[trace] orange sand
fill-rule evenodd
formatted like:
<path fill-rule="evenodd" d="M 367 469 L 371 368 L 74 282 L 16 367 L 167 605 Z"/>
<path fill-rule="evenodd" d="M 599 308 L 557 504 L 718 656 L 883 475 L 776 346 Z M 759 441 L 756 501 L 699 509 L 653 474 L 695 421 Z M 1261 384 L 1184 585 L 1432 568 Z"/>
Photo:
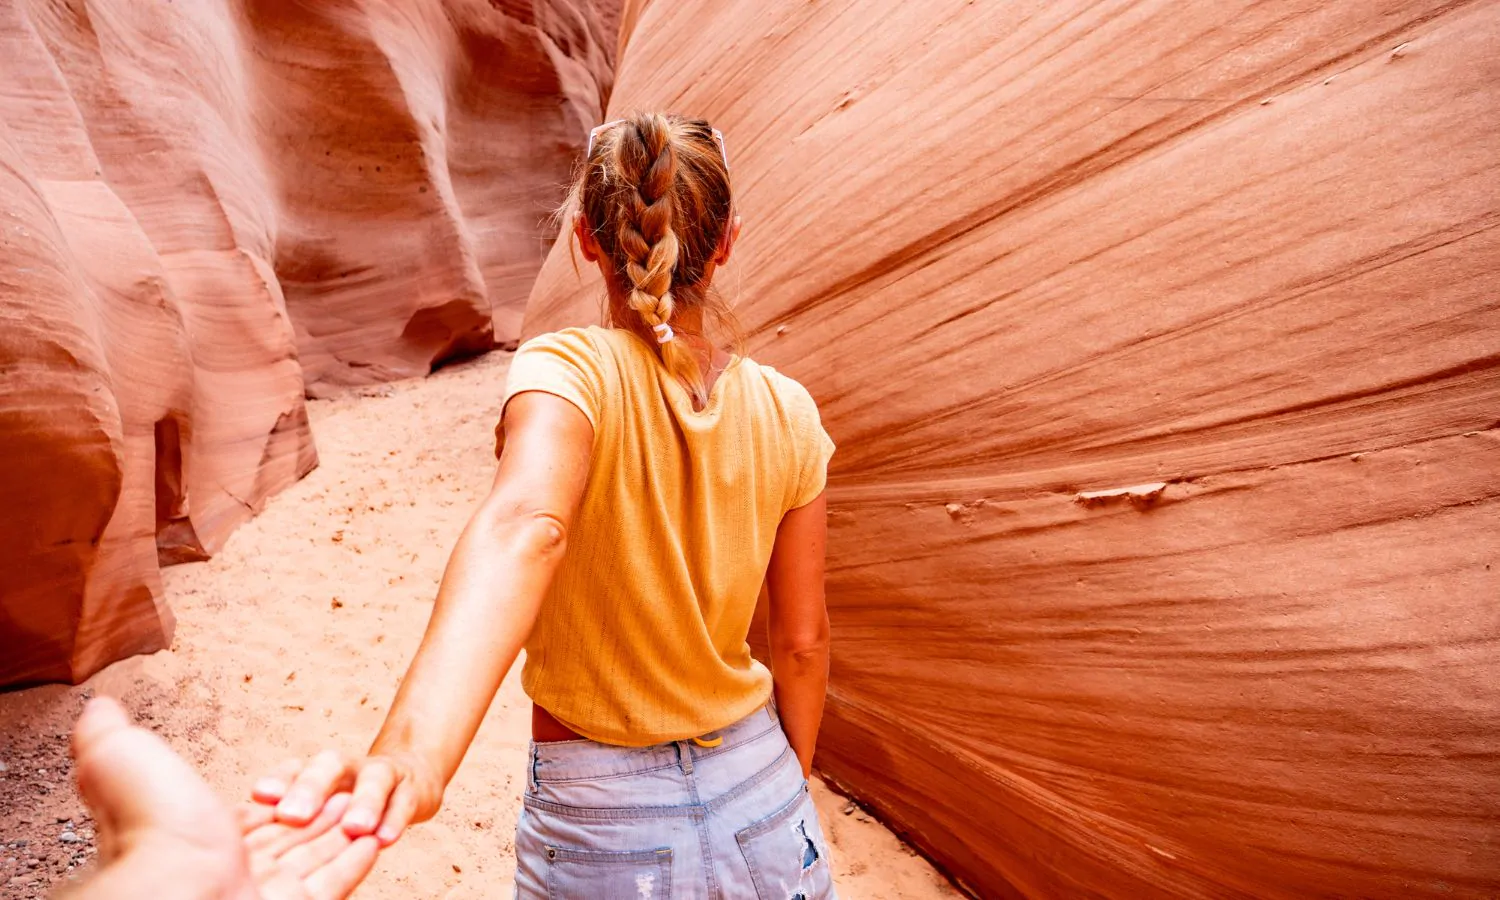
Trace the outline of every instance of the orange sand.
<path fill-rule="evenodd" d="M 173 567 L 165 572 L 167 594 L 180 620 L 172 650 L 114 666 L 93 681 L 102 692 L 126 694 L 160 686 L 178 701 L 154 704 L 162 730 L 227 795 L 241 795 L 255 774 L 288 755 L 307 755 L 329 746 L 359 752 L 374 734 L 425 623 L 444 563 L 462 525 L 492 477 L 492 427 L 509 354 L 496 353 L 420 380 L 366 389 L 363 394 L 309 404 L 322 466 L 275 499 L 210 562 Z M 513 868 L 512 845 L 529 729 L 529 708 L 515 672 L 502 688 L 438 818 L 414 830 L 385 856 L 359 896 L 370 898 L 469 898 L 509 896 Z M 818 783 L 815 787 L 841 895 L 846 900 L 957 897 L 958 893 L 888 830 Z"/>

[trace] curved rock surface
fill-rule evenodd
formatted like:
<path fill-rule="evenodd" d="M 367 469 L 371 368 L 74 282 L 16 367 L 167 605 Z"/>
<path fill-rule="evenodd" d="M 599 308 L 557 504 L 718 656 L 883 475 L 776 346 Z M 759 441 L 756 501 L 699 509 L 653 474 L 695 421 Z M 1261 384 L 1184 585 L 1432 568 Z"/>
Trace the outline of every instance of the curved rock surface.
<path fill-rule="evenodd" d="M 547 245 L 544 224 L 574 155 L 609 91 L 618 10 L 589 0 L 286 3 L 268 0 L 137 3 L 120 0 L 18 0 L 0 5 L 0 547 L 0 684 L 82 679 L 115 658 L 164 646 L 172 619 L 160 600 L 158 563 L 205 557 L 272 494 L 316 465 L 303 397 L 348 386 L 424 373 L 443 360 L 516 339 L 526 294 Z"/>
<path fill-rule="evenodd" d="M 609 115 L 658 106 L 707 116 L 724 130 L 747 228 L 721 286 L 737 297 L 752 353 L 806 382 L 841 448 L 833 463 L 829 591 L 836 643 L 822 766 L 978 894 L 988 897 L 1480 897 L 1500 894 L 1500 604 L 1500 428 L 1500 6 L 1490 2 L 1224 3 L 701 2 L 632 4 Z M 579 282 L 559 245 L 532 295 L 527 333 L 595 319 L 598 285 Z"/>

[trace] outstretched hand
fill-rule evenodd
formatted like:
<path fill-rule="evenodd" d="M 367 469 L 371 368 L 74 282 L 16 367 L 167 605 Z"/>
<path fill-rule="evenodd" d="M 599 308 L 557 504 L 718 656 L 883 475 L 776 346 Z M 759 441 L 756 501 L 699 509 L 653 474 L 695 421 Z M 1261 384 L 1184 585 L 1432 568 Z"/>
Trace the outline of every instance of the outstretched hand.
<path fill-rule="evenodd" d="M 410 824 L 432 817 L 442 801 L 442 787 L 417 757 L 400 754 L 380 754 L 357 758 L 345 757 L 335 751 L 326 751 L 307 761 L 288 760 L 273 773 L 256 781 L 251 795 L 277 821 L 289 826 L 302 826 L 327 818 L 333 798 L 344 792 L 352 792 L 348 803 L 340 806 L 337 817 L 343 833 L 354 839 L 373 835 L 383 848 L 395 842 Z"/>
<path fill-rule="evenodd" d="M 75 728 L 72 745 L 80 791 L 99 825 L 101 866 L 97 875 L 67 895 L 76 898 L 171 900 L 178 898 L 231 898 L 237 900 L 337 900 L 350 894 L 372 868 L 379 847 L 372 838 L 357 839 L 331 827 L 348 801 L 335 799 L 326 815 L 295 828 L 265 820 L 253 807 L 237 818 L 187 762 L 180 758 L 155 734 L 132 725 L 126 712 L 114 701 L 100 698 L 89 702 Z"/>

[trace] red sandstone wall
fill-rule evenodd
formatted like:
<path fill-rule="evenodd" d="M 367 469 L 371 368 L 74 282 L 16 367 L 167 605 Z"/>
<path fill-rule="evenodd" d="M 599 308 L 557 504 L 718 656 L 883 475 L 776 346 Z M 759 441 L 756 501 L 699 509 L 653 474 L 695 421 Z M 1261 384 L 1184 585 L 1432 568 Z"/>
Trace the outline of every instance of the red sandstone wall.
<path fill-rule="evenodd" d="M 515 339 L 525 295 L 546 247 L 542 223 L 610 86 L 616 13 L 608 2 L 556 0 L 494 4 L 473 0 L 282 2 L 278 0 L 197 0 L 173 3 L 78 0 L 15 0 L 0 5 L 0 538 L 0 683 L 81 679 L 115 658 L 164 646 L 171 617 L 161 602 L 157 564 L 211 554 L 237 524 L 316 463 L 303 394 L 423 373 L 446 358 Z"/>
<path fill-rule="evenodd" d="M 725 132 L 747 228 L 737 261 L 724 273 L 759 357 L 806 381 L 841 447 L 833 466 L 829 589 L 836 641 L 823 767 L 977 893 L 990 897 L 1479 897 L 1500 895 L 1500 543 L 1500 3 L 1217 3 L 727 2 L 635 3 L 609 113 L 658 105 L 711 117 Z M 553 251 L 531 300 L 528 333 L 593 318 L 597 285 L 579 286 L 563 251 Z M 1135 497 L 1084 494 L 1158 482 Z"/>

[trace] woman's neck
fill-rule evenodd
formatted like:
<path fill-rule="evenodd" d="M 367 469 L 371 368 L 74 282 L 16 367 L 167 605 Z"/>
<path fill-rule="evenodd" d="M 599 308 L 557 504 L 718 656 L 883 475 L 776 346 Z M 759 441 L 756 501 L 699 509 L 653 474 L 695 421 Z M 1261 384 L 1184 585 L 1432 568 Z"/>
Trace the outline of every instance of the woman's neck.
<path fill-rule="evenodd" d="M 718 365 L 721 354 L 727 358 L 727 354 L 715 347 L 705 333 L 703 310 L 697 304 L 676 311 L 669 323 L 676 340 L 685 340 L 699 357 L 705 372 L 711 365 Z M 633 332 L 649 345 L 656 346 L 657 336 L 634 310 L 630 308 L 624 295 L 611 291 L 609 299 L 610 320 L 612 325 Z"/>
<path fill-rule="evenodd" d="M 705 389 L 711 391 L 718 376 L 728 365 L 732 358 L 727 351 L 715 345 L 705 333 L 703 309 L 696 304 L 675 313 L 669 323 L 674 334 L 674 340 L 684 342 L 696 358 L 704 379 Z M 610 321 L 613 326 L 632 332 L 649 346 L 656 347 L 658 343 L 656 335 L 629 305 L 624 294 L 611 290 L 609 298 Z"/>

